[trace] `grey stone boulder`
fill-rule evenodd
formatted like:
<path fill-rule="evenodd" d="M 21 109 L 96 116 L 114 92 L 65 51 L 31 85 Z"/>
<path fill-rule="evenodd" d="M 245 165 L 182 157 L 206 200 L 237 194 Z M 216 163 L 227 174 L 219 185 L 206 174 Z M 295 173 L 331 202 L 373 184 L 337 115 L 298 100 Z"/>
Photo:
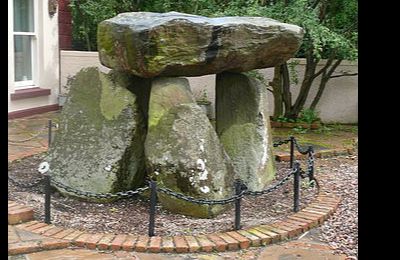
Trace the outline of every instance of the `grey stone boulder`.
<path fill-rule="evenodd" d="M 168 188 L 178 193 L 197 198 L 210 199 L 222 199 L 233 195 L 233 171 L 230 161 L 220 143 L 216 133 L 205 113 L 195 102 L 188 91 L 187 81 L 180 79 L 182 84 L 178 88 L 176 79 L 163 78 L 153 82 L 149 108 L 149 129 L 145 144 L 145 150 L 147 170 L 151 177 L 155 178 L 159 187 Z M 230 205 L 224 206 L 216 205 L 212 206 L 195 204 L 181 200 L 159 192 L 158 197 L 162 207 L 170 211 L 185 215 L 206 218 L 213 217 L 227 209 Z M 180 103 L 168 101 L 175 97 L 181 97 L 177 99 Z M 162 109 L 162 114 L 158 109 Z M 168 92 L 169 85 L 171 88 Z"/>
<path fill-rule="evenodd" d="M 195 100 L 191 91 L 188 79 L 184 78 L 162 77 L 158 77 L 153 79 L 152 78 L 151 92 L 149 104 L 149 119 L 148 123 L 150 130 L 154 127 L 158 127 L 159 121 L 165 113 L 175 106 L 186 103 L 195 103 Z"/>
<path fill-rule="evenodd" d="M 140 12 L 122 13 L 110 19 L 101 22 L 98 26 L 98 46 L 100 61 L 104 66 L 118 70 L 128 71 L 140 77 L 149 78 L 157 76 L 196 76 L 219 73 L 225 71 L 241 72 L 259 68 L 273 67 L 284 62 L 293 56 L 300 46 L 303 35 L 303 29 L 295 25 L 282 23 L 272 19 L 261 17 L 227 17 L 211 18 L 175 12 L 162 13 Z"/>
<path fill-rule="evenodd" d="M 274 158 L 272 152 L 272 140 L 267 101 L 267 90 L 265 85 L 257 79 L 248 76 L 243 73 L 233 73 L 225 72 L 216 75 L 216 129 L 225 150 L 230 157 L 236 173 L 235 178 L 242 179 L 250 191 L 259 191 L 266 187 L 275 176 Z"/>
<path fill-rule="evenodd" d="M 133 80 L 133 76 L 117 72 L 112 72 L 108 74 L 101 72 L 96 68 L 88 68 L 80 71 L 69 83 L 69 94 L 60 116 L 60 126 L 51 145 L 47 159 L 50 164 L 51 176 L 57 181 L 79 190 L 95 193 L 112 193 L 136 188 L 143 185 L 145 172 L 144 145 L 146 130 L 146 124 L 143 114 L 143 109 L 138 99 L 139 96 L 144 96 L 145 90 L 149 91 L 151 81 L 140 79 Z M 64 194 L 77 196 L 62 189 L 58 189 Z M 135 94 L 127 88 L 132 88 L 140 94 Z M 93 201 L 105 201 L 100 199 L 87 199 Z"/>

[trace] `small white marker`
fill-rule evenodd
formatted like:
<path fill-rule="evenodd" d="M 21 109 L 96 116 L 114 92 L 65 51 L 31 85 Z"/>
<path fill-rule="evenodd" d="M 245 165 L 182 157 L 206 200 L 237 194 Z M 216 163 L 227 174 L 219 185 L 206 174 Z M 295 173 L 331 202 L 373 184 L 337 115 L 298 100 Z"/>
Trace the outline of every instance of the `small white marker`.
<path fill-rule="evenodd" d="M 38 171 L 42 174 L 46 173 L 49 169 L 50 168 L 49 163 L 45 161 L 46 162 L 42 162 L 39 166 Z"/>
<path fill-rule="evenodd" d="M 208 193 L 210 190 L 208 186 L 202 186 L 204 187 L 200 187 L 200 191 L 202 191 L 204 193 Z"/>

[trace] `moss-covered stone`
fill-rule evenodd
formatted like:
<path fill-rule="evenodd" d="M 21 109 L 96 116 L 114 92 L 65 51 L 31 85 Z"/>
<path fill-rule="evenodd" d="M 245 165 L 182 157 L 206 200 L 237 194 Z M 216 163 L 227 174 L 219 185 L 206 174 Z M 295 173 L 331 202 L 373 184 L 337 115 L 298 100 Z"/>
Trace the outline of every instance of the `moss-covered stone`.
<path fill-rule="evenodd" d="M 128 71 L 140 77 L 149 78 L 160 76 L 196 76 L 219 73 L 223 71 L 234 71 L 238 72 L 247 71 L 257 68 L 272 67 L 285 61 L 292 57 L 300 46 L 303 35 L 303 31 L 300 27 L 261 17 L 225 17 L 211 18 L 175 12 L 161 13 L 141 12 L 121 13 L 110 19 L 101 22 L 98 26 L 98 46 L 101 63 L 106 66 L 118 70 Z"/>
<path fill-rule="evenodd" d="M 128 85 L 127 82 L 135 82 L 132 77 L 118 72 L 107 74 L 101 72 L 96 68 L 87 68 L 79 72 L 70 83 L 69 96 L 60 114 L 60 127 L 49 150 L 48 160 L 51 166 L 51 174 L 54 179 L 76 189 L 97 193 L 115 192 L 140 187 L 143 183 L 145 173 L 143 147 L 146 131 L 146 123 L 143 118 L 143 112 L 136 95 L 127 88 L 137 88 L 142 93 L 149 91 L 149 83 L 134 87 L 135 83 Z M 64 190 L 59 190 L 63 193 L 70 194 Z"/>
<path fill-rule="evenodd" d="M 272 153 L 272 139 L 268 113 L 266 88 L 262 83 L 243 74 L 237 73 L 229 73 L 225 72 L 217 75 L 216 82 L 216 124 L 217 132 L 224 147 L 227 153 L 230 157 L 235 170 L 236 178 L 242 179 L 249 189 L 255 191 L 259 191 L 266 187 L 275 176 L 274 165 L 274 161 Z"/>
<path fill-rule="evenodd" d="M 168 86 L 152 88 L 149 109 L 149 122 L 152 122 L 147 135 L 145 145 L 146 162 L 148 170 L 152 177 L 156 179 L 159 186 L 169 188 L 176 192 L 197 198 L 218 199 L 229 197 L 233 194 L 233 170 L 228 157 L 222 147 L 215 131 L 204 112 L 195 102 L 193 97 L 187 97 L 188 91 L 185 81 L 181 81 L 180 88 L 171 83 L 171 91 L 165 90 Z M 215 216 L 230 206 L 214 206 L 200 205 L 176 199 L 160 193 L 159 198 L 161 205 L 170 211 L 192 216 L 206 218 Z M 164 105 L 156 106 L 152 103 L 157 101 Z M 176 101 L 168 102 L 176 97 Z M 182 93 L 176 93 L 177 89 Z M 158 109 L 160 111 L 152 111 Z"/>
<path fill-rule="evenodd" d="M 150 98 L 149 107 L 149 122 L 148 124 L 150 129 L 153 127 L 157 127 L 159 122 L 160 118 L 166 113 L 173 107 L 180 104 L 189 103 L 194 103 L 195 101 L 191 92 L 189 82 L 186 78 L 180 78 L 160 77 L 152 80 L 151 94 Z"/>

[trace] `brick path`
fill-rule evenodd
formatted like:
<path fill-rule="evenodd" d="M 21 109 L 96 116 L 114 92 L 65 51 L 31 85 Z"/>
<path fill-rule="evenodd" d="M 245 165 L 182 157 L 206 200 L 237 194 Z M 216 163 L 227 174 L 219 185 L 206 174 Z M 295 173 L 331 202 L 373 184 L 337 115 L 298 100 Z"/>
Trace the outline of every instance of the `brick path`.
<path fill-rule="evenodd" d="M 58 121 L 58 116 L 59 112 L 50 112 L 29 117 L 16 119 L 12 120 L 8 120 L 8 160 L 9 162 L 39 153 L 47 150 L 48 142 L 48 130 L 43 128 L 47 126 L 49 118 L 56 122 Z M 39 136 L 37 137 L 25 142 L 21 142 L 21 141 L 29 139 L 37 135 Z"/>
<path fill-rule="evenodd" d="M 68 232 L 60 228 L 36 222 L 26 222 L 22 224 L 8 226 L 8 244 L 9 260 L 30 259 L 153 259 L 256 259 L 277 259 L 281 260 L 302 259 L 346 259 L 345 256 L 333 255 L 332 250 L 325 244 L 311 240 L 306 236 L 300 239 L 263 247 L 248 248 L 249 245 L 267 244 L 286 237 L 292 238 L 307 230 L 320 224 L 333 209 L 337 207 L 338 202 L 327 196 L 322 196 L 306 211 L 299 212 L 285 220 L 266 227 L 258 227 L 245 231 L 233 232 L 225 234 L 211 234 L 204 238 L 182 237 L 174 237 L 168 247 L 168 239 L 154 237 L 150 239 L 145 236 L 135 239 L 135 243 L 129 243 L 129 236 L 121 235 L 116 236 L 106 242 L 103 251 L 101 247 L 101 241 L 107 240 L 103 234 L 79 234 L 71 240 L 71 232 L 63 236 L 59 235 Z M 8 121 L 9 139 L 16 140 L 26 139 L 32 136 L 45 126 L 49 118 L 56 119 L 57 111 L 32 117 Z M 36 138 L 26 143 L 9 143 L 8 161 L 12 161 L 47 150 L 47 130 Z M 172 244 L 173 250 L 182 254 L 147 253 L 129 252 L 132 250 L 153 252 L 168 251 Z M 82 246 L 98 250 L 78 249 L 73 246 Z M 214 250 L 209 253 L 189 253 L 199 250 L 205 251 Z M 233 250 L 233 252 L 217 252 L 228 250 Z M 121 249 L 126 251 L 115 251 Z"/>

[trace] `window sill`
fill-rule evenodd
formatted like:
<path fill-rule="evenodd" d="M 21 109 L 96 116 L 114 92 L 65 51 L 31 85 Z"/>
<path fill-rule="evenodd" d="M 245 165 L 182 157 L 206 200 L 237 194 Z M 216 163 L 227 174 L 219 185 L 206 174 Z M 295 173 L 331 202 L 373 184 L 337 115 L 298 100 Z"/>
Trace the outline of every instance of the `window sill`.
<path fill-rule="evenodd" d="M 12 93 L 10 96 L 11 100 L 16 100 L 32 98 L 34 97 L 47 96 L 51 94 L 51 90 L 49 89 L 45 89 L 37 87 L 33 88 L 31 88 L 19 90 L 15 90 L 15 93 Z"/>

